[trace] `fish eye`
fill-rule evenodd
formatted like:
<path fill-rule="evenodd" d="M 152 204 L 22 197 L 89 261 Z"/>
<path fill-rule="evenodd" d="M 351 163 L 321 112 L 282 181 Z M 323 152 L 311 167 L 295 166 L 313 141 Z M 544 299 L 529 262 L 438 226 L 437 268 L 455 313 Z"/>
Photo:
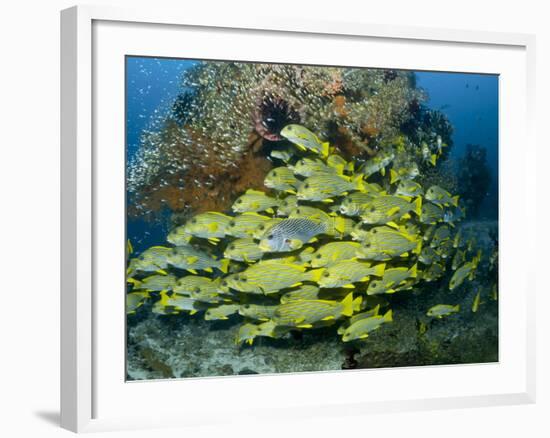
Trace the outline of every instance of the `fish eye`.
<path fill-rule="evenodd" d="M 325 277 L 329 277 L 330 275 L 330 274 L 328 271 L 324 273 L 323 276 Z"/>
<path fill-rule="evenodd" d="M 372 230 L 373 234 L 375 234 L 379 231 L 376 229 L 374 229 Z"/>
<path fill-rule="evenodd" d="M 378 282 L 373 282 L 370 284 L 374 287 L 376 287 L 377 283 Z"/>
<path fill-rule="evenodd" d="M 374 212 L 375 211 L 375 207 L 371 207 L 370 210 L 370 212 Z"/>
<path fill-rule="evenodd" d="M 368 248 L 372 247 L 371 246 L 371 243 L 367 243 L 365 246 Z"/>
<path fill-rule="evenodd" d="M 228 285 L 227 281 L 224 281 L 220 284 L 225 287 L 226 286 Z"/>
<path fill-rule="evenodd" d="M 247 281 L 247 277 L 242 276 L 241 278 L 240 276 L 240 281 L 245 282 Z"/>
<path fill-rule="evenodd" d="M 298 207 L 298 209 L 296 209 L 296 213 L 299 214 L 301 213 L 301 211 Z"/>
<path fill-rule="evenodd" d="M 192 224 L 196 224 L 197 223 L 197 219 L 195 218 L 194 217 L 191 221 Z"/>
<path fill-rule="evenodd" d="M 319 259 L 323 256 L 321 254 L 317 254 L 316 257 L 318 259 Z"/>
<path fill-rule="evenodd" d="M 309 188 L 309 183 L 305 183 L 307 184 L 304 184 L 304 188 L 307 188 L 305 189 Z"/>
<path fill-rule="evenodd" d="M 274 236 L 272 235 L 274 234 L 270 234 L 267 238 L 268 240 L 272 240 Z"/>
<path fill-rule="evenodd" d="M 236 202 L 237 204 L 241 204 L 242 203 L 242 199 L 238 199 Z"/>
<path fill-rule="evenodd" d="M 233 220 L 232 219 L 229 223 L 229 224 L 230 227 L 234 227 L 236 224 L 237 223 Z"/>
<path fill-rule="evenodd" d="M 200 292 L 200 288 L 199 287 L 195 287 L 193 290 L 194 293 L 198 293 Z"/>
<path fill-rule="evenodd" d="M 277 176 L 277 173 L 275 172 L 272 173 L 273 176 Z"/>
<path fill-rule="evenodd" d="M 235 249 L 235 245 L 233 244 L 229 246 L 230 251 L 231 250 L 234 250 Z"/>
<path fill-rule="evenodd" d="M 250 308 L 250 304 L 245 304 L 243 307 L 247 309 Z"/>

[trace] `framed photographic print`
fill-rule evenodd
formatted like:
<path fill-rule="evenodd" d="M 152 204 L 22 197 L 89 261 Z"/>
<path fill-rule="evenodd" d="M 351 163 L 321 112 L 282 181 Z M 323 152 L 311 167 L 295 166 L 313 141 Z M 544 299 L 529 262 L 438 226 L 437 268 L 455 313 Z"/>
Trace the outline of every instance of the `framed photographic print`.
<path fill-rule="evenodd" d="M 530 402 L 534 400 L 533 276 L 523 255 L 532 249 L 534 230 L 520 226 L 531 221 L 534 175 L 527 171 L 526 158 L 534 153 L 531 124 L 533 105 L 533 40 L 532 36 L 334 23 L 296 22 L 248 17 L 231 23 L 221 18 L 77 6 L 62 12 L 62 426 L 75 431 L 201 424 L 214 418 L 221 424 L 235 415 L 266 419 L 283 414 L 295 417 Z M 288 397 L 289 387 L 300 397 Z"/>

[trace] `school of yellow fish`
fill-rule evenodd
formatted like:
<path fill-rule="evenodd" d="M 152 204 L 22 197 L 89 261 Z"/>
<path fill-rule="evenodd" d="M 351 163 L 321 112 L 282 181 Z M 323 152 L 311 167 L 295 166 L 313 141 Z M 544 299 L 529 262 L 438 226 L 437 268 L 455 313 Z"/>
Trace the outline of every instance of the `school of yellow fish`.
<path fill-rule="evenodd" d="M 435 282 L 451 272 L 448 288 L 452 291 L 474 278 L 482 256 L 473 240 L 465 240 L 456 224 L 465 216 L 457 197 L 438 186 L 423 187 L 418 181 L 419 171 L 416 164 L 399 162 L 397 152 L 381 153 L 362 163 L 348 162 L 306 128 L 299 125 L 288 125 L 280 132 L 289 145 L 271 151 L 272 159 L 282 165 L 271 170 L 265 178 L 266 191 L 248 190 L 235 201 L 230 213 L 208 212 L 195 215 L 184 224 L 172 230 L 167 237 L 169 245 L 151 247 L 132 259 L 132 247 L 128 241 L 128 279 L 127 313 L 132 314 L 147 300 L 154 300 L 153 311 L 159 314 L 200 314 L 207 320 L 224 320 L 236 315 L 243 319 L 235 342 L 252 344 L 255 338 L 262 336 L 278 338 L 293 330 L 304 330 L 335 325 L 344 342 L 362 339 L 394 318 L 386 294 L 405 293 L 421 282 Z M 442 302 L 426 310 L 428 317 L 441 318 L 459 312 L 460 306 Z M 441 144 L 426 154 L 433 166 L 441 153 Z M 480 304 L 479 292 L 471 306 L 475 313 Z"/>

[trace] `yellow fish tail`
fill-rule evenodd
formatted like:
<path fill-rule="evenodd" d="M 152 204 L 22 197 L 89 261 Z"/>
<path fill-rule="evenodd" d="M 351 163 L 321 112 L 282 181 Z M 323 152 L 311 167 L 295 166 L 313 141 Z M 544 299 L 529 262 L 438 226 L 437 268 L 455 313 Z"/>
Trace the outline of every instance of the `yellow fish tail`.
<path fill-rule="evenodd" d="M 414 210 L 417 215 L 420 216 L 422 212 L 422 197 L 418 196 L 414 202 L 415 208 L 415 210 Z"/>
<path fill-rule="evenodd" d="M 417 263 L 415 263 L 415 264 L 410 270 L 410 275 L 412 278 L 416 278 L 417 276 Z"/>
<path fill-rule="evenodd" d="M 350 292 L 341 302 L 341 303 L 343 307 L 342 314 L 345 316 L 352 316 L 354 311 L 354 305 L 353 292 Z"/>
<path fill-rule="evenodd" d="M 392 311 L 391 309 L 386 312 L 386 313 L 383 317 L 384 322 L 392 322 L 393 320 L 392 315 Z"/>
<path fill-rule="evenodd" d="M 304 280 L 308 281 L 317 282 L 321 279 L 322 275 L 325 270 L 324 268 L 321 268 L 312 270 L 306 272 L 306 277 Z"/>
<path fill-rule="evenodd" d="M 219 270 L 224 274 L 228 272 L 228 269 L 230 260 L 228 259 L 223 259 L 220 261 L 220 265 Z"/>
<path fill-rule="evenodd" d="M 354 312 L 358 312 L 361 310 L 362 298 L 363 297 L 359 296 L 358 297 L 354 299 L 352 303 L 352 307 Z"/>
<path fill-rule="evenodd" d="M 385 271 L 385 267 L 386 267 L 385 263 L 380 263 L 382 264 L 378 264 L 375 268 L 375 270 L 373 274 L 374 275 L 378 277 L 383 277 Z"/>

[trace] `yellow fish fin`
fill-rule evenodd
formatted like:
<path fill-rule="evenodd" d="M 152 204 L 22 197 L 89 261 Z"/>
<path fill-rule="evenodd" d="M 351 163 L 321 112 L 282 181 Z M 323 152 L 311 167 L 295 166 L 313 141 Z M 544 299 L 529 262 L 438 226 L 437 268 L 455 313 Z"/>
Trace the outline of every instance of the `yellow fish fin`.
<path fill-rule="evenodd" d="M 212 238 L 208 238 L 208 241 L 214 245 L 217 245 L 218 244 L 220 240 L 218 238 L 210 237 Z"/>
<path fill-rule="evenodd" d="M 197 271 L 194 269 L 187 268 L 186 270 L 190 272 L 195 275 L 197 275 Z"/>
<path fill-rule="evenodd" d="M 300 248 L 303 246 L 303 242 L 301 240 L 297 239 L 291 239 L 289 245 L 290 249 L 295 250 Z"/>
<path fill-rule="evenodd" d="M 321 268 L 317 269 L 311 270 L 306 273 L 305 272 L 306 278 L 305 277 L 306 282 L 308 280 L 314 282 L 318 282 L 321 278 L 325 270 L 324 268 Z"/>
<path fill-rule="evenodd" d="M 329 150 L 330 146 L 328 142 L 323 142 L 322 145 L 322 150 L 321 150 L 323 158 L 324 157 L 328 157 L 329 153 Z"/>
<path fill-rule="evenodd" d="M 264 210 L 269 214 L 274 214 L 274 209 L 270 207 Z"/>
<path fill-rule="evenodd" d="M 388 222 L 385 224 L 393 228 L 398 229 L 399 229 L 399 225 L 396 223 L 392 221 Z"/>
<path fill-rule="evenodd" d="M 350 283 L 351 284 L 348 284 L 341 286 L 342 288 L 351 289 L 355 289 L 355 286 L 354 285 Z"/>
<path fill-rule="evenodd" d="M 421 253 L 422 249 L 422 239 L 419 239 L 417 245 L 417 246 L 413 251 L 414 253 L 419 254 Z"/>
<path fill-rule="evenodd" d="M 342 315 L 347 316 L 352 316 L 354 311 L 354 305 L 353 292 L 351 292 L 341 301 L 342 309 Z"/>
<path fill-rule="evenodd" d="M 325 199 L 324 199 L 320 202 L 327 203 L 332 203 L 334 202 L 333 199 L 327 198 Z"/>
<path fill-rule="evenodd" d="M 387 217 L 388 216 L 392 216 L 398 212 L 399 212 L 400 208 L 398 207 L 394 207 L 390 209 L 386 212 Z"/>
<path fill-rule="evenodd" d="M 227 273 L 230 261 L 229 259 L 223 259 L 220 261 L 220 265 L 219 270 L 223 273 Z"/>
<path fill-rule="evenodd" d="M 126 282 L 134 285 L 135 286 L 139 286 L 141 283 L 142 282 L 138 280 L 133 278 L 127 278 Z"/>
<path fill-rule="evenodd" d="M 245 193 L 247 194 L 260 195 L 264 195 L 266 194 L 262 191 L 251 189 L 247 189 Z"/>
<path fill-rule="evenodd" d="M 392 315 L 392 311 L 391 309 L 386 312 L 386 313 L 383 317 L 384 321 L 387 322 L 392 322 L 393 320 Z"/>
<path fill-rule="evenodd" d="M 390 169 L 390 184 L 394 184 L 399 178 L 399 176 L 397 172 L 393 169 Z"/>
<path fill-rule="evenodd" d="M 204 267 L 204 271 L 210 273 L 214 272 L 212 271 L 214 270 L 210 267 L 206 267 L 205 269 Z"/>
<path fill-rule="evenodd" d="M 362 298 L 362 296 L 359 296 L 355 298 L 352 303 L 352 307 L 354 312 L 357 312 L 361 310 Z"/>
<path fill-rule="evenodd" d="M 458 195 L 453 197 L 452 198 L 452 203 L 456 208 L 458 205 L 459 197 Z"/>
<path fill-rule="evenodd" d="M 415 263 L 415 264 L 410 270 L 410 275 L 412 278 L 416 278 L 417 276 L 417 263 Z"/>
<path fill-rule="evenodd" d="M 213 222 L 212 222 L 208 224 L 207 227 L 210 232 L 214 232 L 218 230 L 219 229 L 219 225 L 217 223 Z"/>
<path fill-rule="evenodd" d="M 430 158 L 430 163 L 434 166 L 436 165 L 436 161 L 437 157 L 436 154 L 432 154 Z"/>
<path fill-rule="evenodd" d="M 384 167 L 380 169 L 380 174 L 383 176 L 385 176 L 386 172 L 385 167 Z"/>
<path fill-rule="evenodd" d="M 365 183 L 362 174 L 357 174 L 355 177 L 351 178 L 351 181 L 354 185 L 357 190 L 364 192 L 365 190 Z"/>
<path fill-rule="evenodd" d="M 165 270 L 161 269 L 158 269 L 156 272 L 159 274 L 164 275 L 168 275 L 168 274 Z"/>
<path fill-rule="evenodd" d="M 198 257 L 196 256 L 190 256 L 186 258 L 187 263 L 192 264 L 196 262 L 197 260 L 198 262 Z"/>
<path fill-rule="evenodd" d="M 375 272 L 372 274 L 379 277 L 381 277 L 384 275 L 386 264 L 384 263 L 380 263 L 382 264 L 378 264 L 375 268 Z"/>
<path fill-rule="evenodd" d="M 414 210 L 418 217 L 419 216 L 420 216 L 422 212 L 422 197 L 418 196 L 414 202 L 415 206 L 415 210 Z"/>

